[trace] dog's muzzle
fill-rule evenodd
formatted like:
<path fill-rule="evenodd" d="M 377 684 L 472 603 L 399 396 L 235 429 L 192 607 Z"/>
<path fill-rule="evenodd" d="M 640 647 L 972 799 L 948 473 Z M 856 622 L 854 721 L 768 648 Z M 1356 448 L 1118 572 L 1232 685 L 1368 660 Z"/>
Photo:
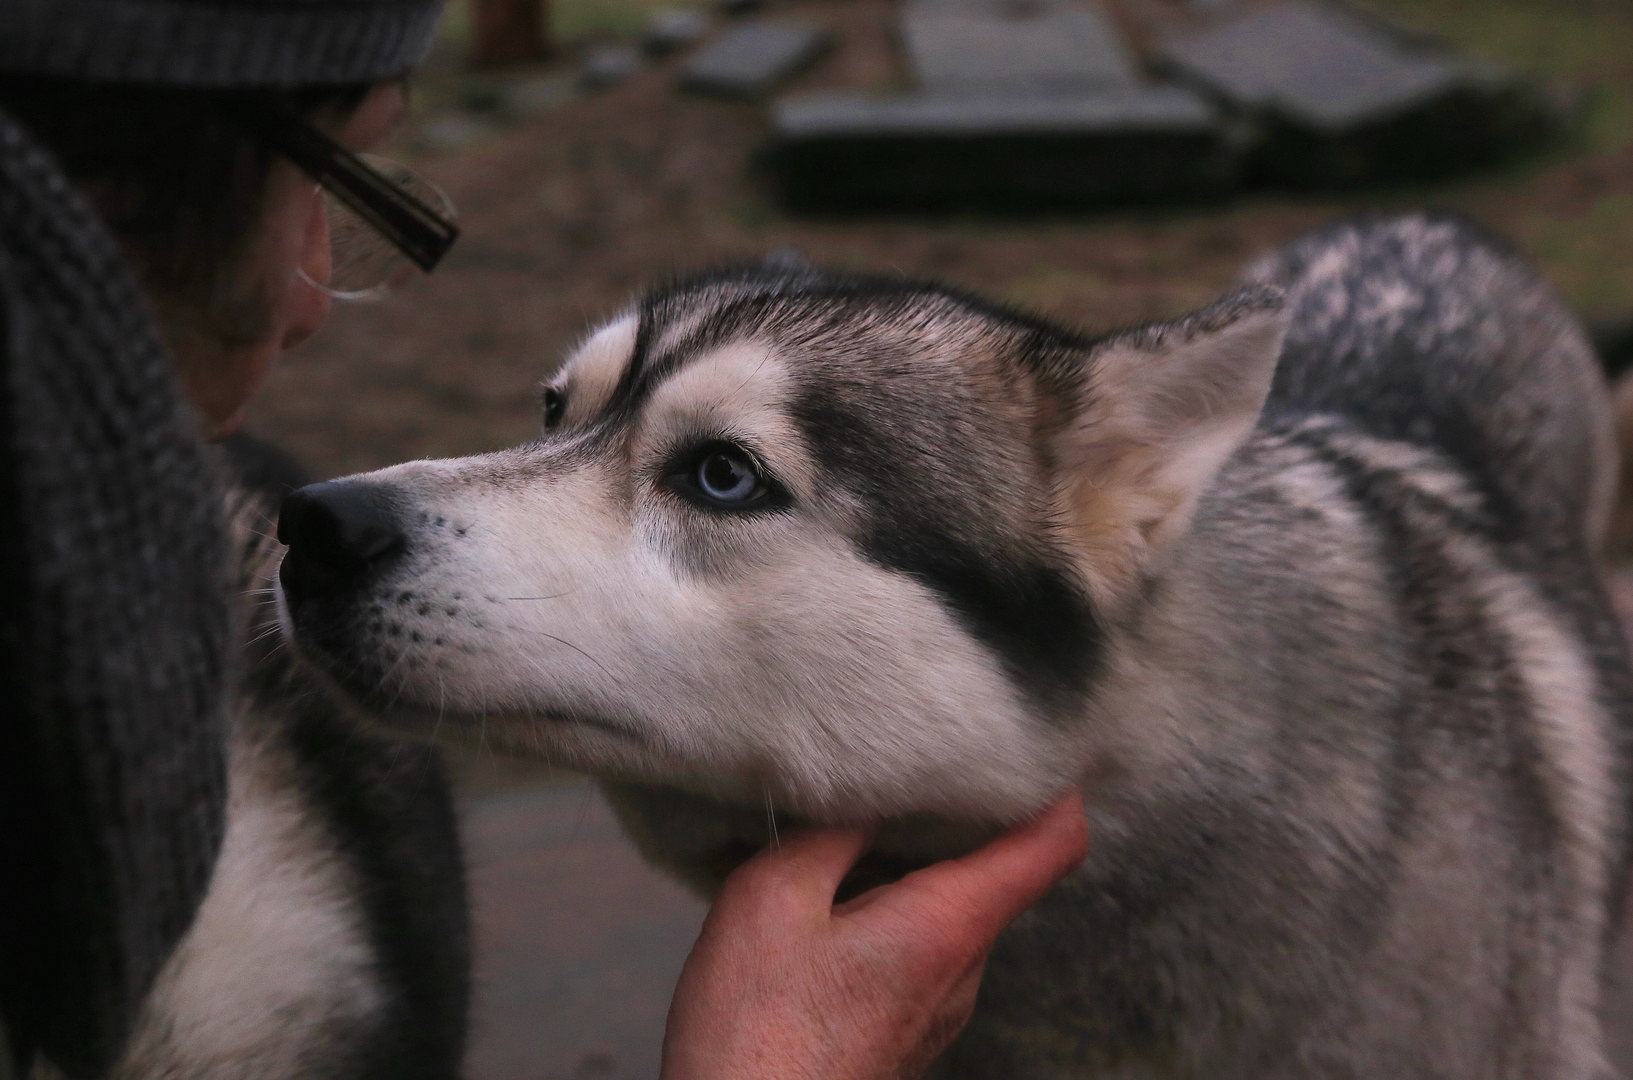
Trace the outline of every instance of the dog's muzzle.
<path fill-rule="evenodd" d="M 401 557 L 408 547 L 395 500 L 387 488 L 349 480 L 308 485 L 288 495 L 282 504 L 277 531 L 278 540 L 289 548 L 280 569 L 280 584 L 292 605 L 353 592 Z"/>

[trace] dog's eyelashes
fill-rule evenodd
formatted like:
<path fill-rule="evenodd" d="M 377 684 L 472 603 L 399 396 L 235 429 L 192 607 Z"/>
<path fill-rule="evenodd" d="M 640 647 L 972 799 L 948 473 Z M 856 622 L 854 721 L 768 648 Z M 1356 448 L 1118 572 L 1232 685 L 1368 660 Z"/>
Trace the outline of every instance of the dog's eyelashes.
<path fill-rule="evenodd" d="M 564 414 L 566 405 L 566 394 L 561 390 L 554 387 L 546 387 L 542 394 L 543 418 L 543 426 L 545 430 L 554 429 L 560 422 Z"/>

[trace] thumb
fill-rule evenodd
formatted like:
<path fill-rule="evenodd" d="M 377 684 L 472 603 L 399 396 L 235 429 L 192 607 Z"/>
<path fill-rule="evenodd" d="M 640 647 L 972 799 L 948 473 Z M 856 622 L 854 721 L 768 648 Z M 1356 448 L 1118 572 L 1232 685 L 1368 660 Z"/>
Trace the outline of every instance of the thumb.
<path fill-rule="evenodd" d="M 763 916 L 825 918 L 830 913 L 837 887 L 871 841 L 877 830 L 875 826 L 831 826 L 800 829 L 787 835 L 778 846 L 765 849 L 738 868 L 726 880 L 712 910 L 725 918 L 739 918 L 756 912 Z"/>

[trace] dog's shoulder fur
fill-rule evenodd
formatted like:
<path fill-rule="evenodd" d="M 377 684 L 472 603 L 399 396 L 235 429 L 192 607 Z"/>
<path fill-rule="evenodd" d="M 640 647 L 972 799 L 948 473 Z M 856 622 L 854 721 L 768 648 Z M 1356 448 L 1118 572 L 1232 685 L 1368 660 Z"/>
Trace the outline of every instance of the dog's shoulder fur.
<path fill-rule="evenodd" d="M 1102 1063 L 1110 1075 L 1307 1076 L 1311 1075 L 1594 1076 L 1604 1073 L 1597 1013 L 1602 945 L 1626 875 L 1626 723 L 1631 702 L 1622 639 L 1595 580 L 1593 560 L 1615 474 L 1601 381 L 1579 334 L 1549 291 L 1515 258 L 1451 218 L 1418 217 L 1346 223 L 1305 239 L 1254 272 L 1288 292 L 1289 331 L 1264 416 L 1202 500 L 1189 535 L 1144 582 L 1146 600 L 1114 634 L 1095 714 L 1111 728 L 1122 805 L 1101 806 L 1092 854 L 1079 876 L 1027 916 L 999 946 L 978 1018 L 952 1059 L 982 1076 L 1035 1068 L 1037 1052 L 1014 1035 L 1044 1013 L 1115 1018 L 1111 1028 L 1061 1043 L 1058 1066 L 1066 1069 L 1084 1045 L 1119 1048 Z M 1088 927 L 1096 946 L 1071 955 L 1057 947 L 1062 926 Z"/>

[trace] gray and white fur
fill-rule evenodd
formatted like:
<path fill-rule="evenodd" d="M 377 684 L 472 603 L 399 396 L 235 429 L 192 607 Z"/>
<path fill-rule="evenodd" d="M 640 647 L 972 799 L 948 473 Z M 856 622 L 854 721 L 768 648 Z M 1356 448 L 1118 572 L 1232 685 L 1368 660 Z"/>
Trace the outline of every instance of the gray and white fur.
<path fill-rule="evenodd" d="M 591 337 L 546 388 L 546 430 L 534 444 L 477 458 L 412 463 L 298 493 L 284 508 L 283 598 L 300 647 L 352 695 L 399 729 L 482 741 L 596 773 L 646 856 L 706 891 L 781 823 L 885 819 L 862 883 L 962 849 L 1079 785 L 1093 832 L 1088 860 L 999 938 L 970 1024 L 936 1068 L 958 1078 L 1605 1077 L 1599 1010 L 1605 944 L 1626 869 L 1628 663 L 1592 565 L 1617 479 L 1609 406 L 1588 346 L 1551 291 L 1509 251 L 1453 218 L 1366 218 L 1323 230 L 1270 257 L 1231 296 L 1182 321 L 1091 339 L 937 287 L 782 269 L 726 273 L 655 292 Z"/>

